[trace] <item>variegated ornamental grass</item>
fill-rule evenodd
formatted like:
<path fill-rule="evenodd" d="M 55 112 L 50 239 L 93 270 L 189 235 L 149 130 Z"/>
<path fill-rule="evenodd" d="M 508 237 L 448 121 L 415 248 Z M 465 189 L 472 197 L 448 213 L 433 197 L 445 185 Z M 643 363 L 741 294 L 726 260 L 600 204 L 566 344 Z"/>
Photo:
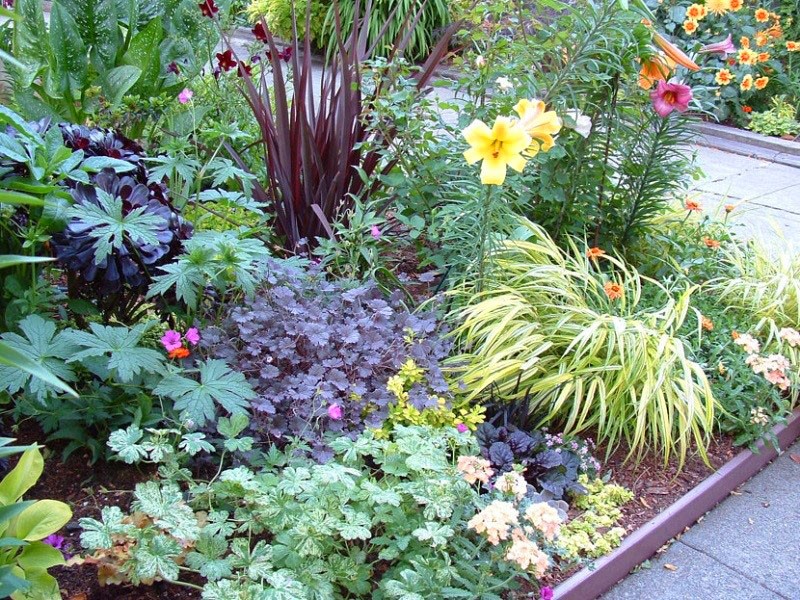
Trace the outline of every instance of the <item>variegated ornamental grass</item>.
<path fill-rule="evenodd" d="M 704 458 L 717 404 L 701 366 L 690 359 L 677 331 L 685 320 L 694 288 L 685 289 L 676 297 L 655 281 L 647 281 L 661 288 L 668 300 L 656 310 L 641 303 L 643 277 L 615 257 L 587 258 L 573 244 L 567 253 L 556 246 L 543 229 L 526 221 L 516 237 L 501 244 L 493 255 L 483 291 L 456 290 L 465 304 L 454 332 L 461 352 L 448 363 L 451 370 L 465 384 L 465 391 L 472 400 L 491 395 L 508 401 L 525 400 L 541 425 L 558 423 L 567 434 L 596 428 L 600 440 L 608 441 L 609 453 L 623 440 L 630 446 L 629 456 L 639 457 L 646 451 L 661 452 L 665 461 L 676 454 L 682 463 L 693 444 Z M 610 282 L 620 285 L 623 297 L 612 300 L 604 286 Z"/>

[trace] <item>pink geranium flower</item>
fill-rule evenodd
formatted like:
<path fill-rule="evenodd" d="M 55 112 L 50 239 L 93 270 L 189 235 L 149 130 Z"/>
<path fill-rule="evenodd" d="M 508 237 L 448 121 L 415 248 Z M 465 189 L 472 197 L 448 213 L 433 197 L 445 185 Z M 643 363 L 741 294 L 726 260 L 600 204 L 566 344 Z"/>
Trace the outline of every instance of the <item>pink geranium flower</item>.
<path fill-rule="evenodd" d="M 168 352 L 170 352 L 179 348 L 182 346 L 181 335 L 179 332 L 172 330 L 168 330 L 160 339 L 162 344 Z"/>
<path fill-rule="evenodd" d="M 331 419 L 336 420 L 341 420 L 343 416 L 343 412 L 341 406 L 338 404 L 332 404 L 327 408 L 328 415 Z"/>
<path fill-rule="evenodd" d="M 193 327 L 186 331 L 184 338 L 193 345 L 197 345 L 200 340 L 200 335 L 198 329 Z"/>
<path fill-rule="evenodd" d="M 713 53 L 722 54 L 724 58 L 729 54 L 735 53 L 736 49 L 732 41 L 732 36 L 730 33 L 725 40 L 718 42 L 705 45 L 698 51 L 701 53 Z"/>
<path fill-rule="evenodd" d="M 456 426 L 457 431 L 460 433 L 465 433 L 468 431 L 468 427 L 463 423 L 458 423 Z"/>
<path fill-rule="evenodd" d="M 182 104 L 186 104 L 191 101 L 193 96 L 193 92 L 188 88 L 184 88 L 178 95 L 178 101 Z"/>
<path fill-rule="evenodd" d="M 659 81 L 655 90 L 651 91 L 650 94 L 654 109 L 659 116 L 666 117 L 674 110 L 680 112 L 685 112 L 688 108 L 688 104 L 692 99 L 692 91 L 690 87 L 683 84 L 663 81 Z"/>

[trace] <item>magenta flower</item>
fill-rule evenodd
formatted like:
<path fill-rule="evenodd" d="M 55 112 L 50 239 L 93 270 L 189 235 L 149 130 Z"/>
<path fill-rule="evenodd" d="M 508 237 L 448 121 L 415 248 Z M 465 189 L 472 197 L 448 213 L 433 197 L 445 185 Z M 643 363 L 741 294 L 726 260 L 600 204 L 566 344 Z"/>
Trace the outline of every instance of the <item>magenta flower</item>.
<path fill-rule="evenodd" d="M 65 540 L 65 538 L 56 534 L 51 534 L 42 540 L 44 543 L 49 545 L 58 550 L 62 550 Z"/>
<path fill-rule="evenodd" d="M 184 338 L 194 346 L 198 344 L 200 340 L 200 335 L 198 329 L 193 327 L 186 331 Z"/>
<path fill-rule="evenodd" d="M 372 237 L 376 240 L 380 239 L 382 234 L 380 230 L 376 225 L 372 225 L 370 232 Z"/>
<path fill-rule="evenodd" d="M 343 416 L 343 412 L 340 405 L 334 403 L 328 407 L 327 411 L 330 418 L 334 420 L 341 420 Z"/>
<path fill-rule="evenodd" d="M 178 101 L 182 104 L 186 104 L 191 101 L 193 96 L 193 92 L 188 88 L 184 88 L 178 95 Z"/>
<path fill-rule="evenodd" d="M 456 426 L 456 430 L 457 429 L 459 433 L 465 433 L 468 431 L 468 427 L 464 424 L 459 422 Z"/>
<path fill-rule="evenodd" d="M 732 42 L 732 36 L 730 33 L 724 41 L 704 45 L 699 51 L 701 53 L 716 53 L 721 54 L 726 58 L 728 54 L 732 54 L 736 52 L 736 48 Z"/>
<path fill-rule="evenodd" d="M 543 586 L 540 591 L 540 600 L 553 600 L 554 594 L 553 589 L 548 586 Z"/>
<path fill-rule="evenodd" d="M 651 91 L 650 94 L 654 109 L 659 116 L 666 117 L 674 110 L 682 113 L 688 110 L 688 104 L 692 99 L 692 91 L 689 86 L 682 84 L 663 81 L 659 81 L 655 90 Z"/>
<path fill-rule="evenodd" d="M 181 338 L 181 334 L 179 332 L 172 330 L 168 330 L 160 339 L 162 344 L 168 352 L 170 352 L 179 348 L 182 346 Z"/>

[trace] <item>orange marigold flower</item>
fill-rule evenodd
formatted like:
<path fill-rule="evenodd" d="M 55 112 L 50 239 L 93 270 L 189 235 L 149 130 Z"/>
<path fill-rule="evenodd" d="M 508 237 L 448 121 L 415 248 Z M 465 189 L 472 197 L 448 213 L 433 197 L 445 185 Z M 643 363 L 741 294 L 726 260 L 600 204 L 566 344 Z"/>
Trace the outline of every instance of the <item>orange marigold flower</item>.
<path fill-rule="evenodd" d="M 645 25 L 647 27 L 652 27 L 652 21 L 646 18 L 642 18 L 641 20 L 641 24 Z"/>
<path fill-rule="evenodd" d="M 698 28 L 698 24 L 696 20 L 688 19 L 683 23 L 683 28 L 686 33 L 690 35 L 696 32 Z"/>
<path fill-rule="evenodd" d="M 800 50 L 800 42 L 794 41 L 787 41 L 786 44 L 786 49 L 789 51 L 796 51 Z"/>
<path fill-rule="evenodd" d="M 743 91 L 748 91 L 752 88 L 753 84 L 753 76 L 750 74 L 746 74 L 743 78 L 740 84 L 740 89 Z"/>
<path fill-rule="evenodd" d="M 735 340 L 739 338 L 740 334 L 737 331 L 733 330 L 731 336 L 732 334 L 732 339 Z"/>
<path fill-rule="evenodd" d="M 702 329 L 703 329 L 707 331 L 711 331 L 715 328 L 713 322 L 710 318 L 703 316 L 701 322 Z"/>
<path fill-rule="evenodd" d="M 739 11 L 743 6 L 743 1 L 741 0 L 730 0 L 730 9 L 733 11 Z"/>
<path fill-rule="evenodd" d="M 740 39 L 740 46 L 743 48 L 749 48 L 750 46 L 750 41 L 749 37 L 743 35 Z"/>
<path fill-rule="evenodd" d="M 719 241 L 714 239 L 707 236 L 703 236 L 702 240 L 707 247 L 711 249 L 717 249 L 721 246 Z"/>
<path fill-rule="evenodd" d="M 745 65 L 751 65 L 755 63 L 756 59 L 756 54 L 747 48 L 743 48 L 738 51 L 737 57 L 740 64 Z"/>
<path fill-rule="evenodd" d="M 715 80 L 718 85 L 729 85 L 733 81 L 734 77 L 729 69 L 722 69 L 718 71 L 715 77 Z"/>
<path fill-rule="evenodd" d="M 184 347 L 180 347 L 173 350 L 168 353 L 168 357 L 171 359 L 180 359 L 187 358 L 190 354 L 190 350 Z"/>
<path fill-rule="evenodd" d="M 779 38 L 783 35 L 783 31 L 780 25 L 774 25 L 774 26 L 767 30 L 767 33 L 770 37 L 775 38 Z"/>
<path fill-rule="evenodd" d="M 727 214 L 730 214 L 735 208 L 736 207 L 732 204 L 726 204 L 724 207 L 724 209 Z"/>
<path fill-rule="evenodd" d="M 763 76 L 765 77 L 760 77 L 755 80 L 755 86 L 757 90 L 763 90 L 767 85 L 769 81 L 769 77 Z"/>
<path fill-rule="evenodd" d="M 757 32 L 755 39 L 756 44 L 758 47 L 762 47 L 768 44 L 769 40 L 769 36 L 767 32 Z"/>
<path fill-rule="evenodd" d="M 695 200 L 687 199 L 684 205 L 685 210 L 692 212 L 701 212 L 702 210 L 700 203 Z"/>
<path fill-rule="evenodd" d="M 758 8 L 755 12 L 755 17 L 756 21 L 762 23 L 770 21 L 770 15 L 769 11 L 763 8 Z"/>
<path fill-rule="evenodd" d="M 605 251 L 598 247 L 593 247 L 588 249 L 586 254 L 588 259 L 596 260 L 605 255 Z"/>
<path fill-rule="evenodd" d="M 770 53 L 766 52 L 763 52 L 758 54 L 757 58 L 758 62 L 765 62 L 769 60 L 770 58 Z"/>
<path fill-rule="evenodd" d="M 748 105 L 743 105 L 742 108 L 743 112 L 747 113 L 751 113 L 753 109 Z"/>
<path fill-rule="evenodd" d="M 611 282 L 607 282 L 604 286 L 604 291 L 610 300 L 617 300 L 623 298 L 624 292 L 622 286 L 616 283 Z"/>

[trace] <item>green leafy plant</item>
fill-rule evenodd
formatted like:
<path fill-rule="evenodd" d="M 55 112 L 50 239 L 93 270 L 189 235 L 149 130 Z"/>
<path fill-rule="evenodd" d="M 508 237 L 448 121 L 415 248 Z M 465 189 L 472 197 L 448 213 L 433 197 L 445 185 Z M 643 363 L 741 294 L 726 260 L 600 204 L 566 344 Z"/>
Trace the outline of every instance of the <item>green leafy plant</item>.
<path fill-rule="evenodd" d="M 797 136 L 800 132 L 800 122 L 797 121 L 797 112 L 796 108 L 782 97 L 775 96 L 771 100 L 771 108 L 763 112 L 752 112 L 748 128 L 758 133 L 773 136 Z"/>
<path fill-rule="evenodd" d="M 53 500 L 22 500 L 24 494 L 35 485 L 43 471 L 44 462 L 38 447 L 8 446 L 14 440 L 0 437 L 0 458 L 22 452 L 19 462 L 0 482 L 0 564 L 0 595 L 4 597 L 21 598 L 40 598 L 44 600 L 55 600 L 62 597 L 56 579 L 47 572 L 49 568 L 64 564 L 64 557 L 60 551 L 43 540 L 55 533 L 71 519 L 73 513 L 65 503 Z"/>
<path fill-rule="evenodd" d="M 198 18 L 197 5 L 187 0 L 173 0 L 163 3 L 153 1 L 116 3 L 112 0 L 61 0 L 51 3 L 49 28 L 45 24 L 40 0 L 21 0 L 16 2 L 12 54 L 24 68 L 11 68 L 14 78 L 15 100 L 28 118 L 54 117 L 80 123 L 106 105 L 118 105 L 125 95 L 155 96 L 165 91 L 178 92 L 184 84 L 168 67 L 172 63 L 178 64 L 186 77 L 196 74 L 208 59 L 217 39 L 213 25 Z M 130 133 L 135 137 L 144 124 L 138 124 Z"/>
<path fill-rule="evenodd" d="M 552 505 L 534 493 L 519 496 L 498 490 L 484 495 L 464 479 L 465 466 L 455 457 L 474 450 L 474 438 L 451 429 L 398 426 L 389 439 L 379 440 L 367 432 L 356 439 L 340 437 L 329 440 L 335 456 L 325 464 L 313 463 L 294 444 L 281 453 L 274 447 L 263 457 L 268 465 L 259 471 L 243 466 L 223 468 L 210 482 L 187 480 L 188 493 L 184 494 L 176 476 L 137 485 L 129 515 L 114 507 L 103 507 L 100 519 L 81 518 L 81 542 L 100 566 L 107 583 L 147 584 L 158 578 L 192 586 L 182 575 L 192 572 L 201 578 L 204 598 L 254 597 L 279 590 L 294 597 L 417 598 L 474 597 L 498 600 L 507 590 L 517 588 L 517 578 L 533 579 L 543 574 L 555 549 L 553 538 L 563 517 L 563 503 Z M 153 460 L 153 437 L 143 439 L 139 429 L 114 434 L 112 445 L 130 460 Z M 217 426 L 229 450 L 247 421 L 236 417 Z M 490 513 L 501 511 L 513 521 L 493 526 L 486 536 L 498 535 L 497 544 L 478 533 Z M 170 462 L 200 449 L 193 441 L 184 451 L 161 452 L 157 459 L 165 476 Z M 524 546 L 538 562 L 524 572 L 511 550 L 519 551 Z M 521 527 L 511 528 L 526 518 L 534 525 L 526 533 Z M 169 436 L 173 444 L 187 441 L 177 431 Z M 534 514 L 548 514 L 547 525 L 537 524 Z"/>
<path fill-rule="evenodd" d="M 540 423 L 559 423 L 566 433 L 579 432 L 593 426 L 612 449 L 624 438 L 632 454 L 640 455 L 646 450 L 661 453 L 666 461 L 675 452 L 682 462 L 692 441 L 702 455 L 713 427 L 716 404 L 703 369 L 689 358 L 686 347 L 677 333 L 687 314 L 692 288 L 685 291 L 676 299 L 664 288 L 665 302 L 655 309 L 641 305 L 642 280 L 636 271 L 609 255 L 589 260 L 571 243 L 569 251 L 561 251 L 541 227 L 524 221 L 515 239 L 507 241 L 495 251 L 483 292 L 468 295 L 455 331 L 461 351 L 450 363 L 472 399 L 486 392 L 507 400 L 525 399 L 532 417 Z"/>

